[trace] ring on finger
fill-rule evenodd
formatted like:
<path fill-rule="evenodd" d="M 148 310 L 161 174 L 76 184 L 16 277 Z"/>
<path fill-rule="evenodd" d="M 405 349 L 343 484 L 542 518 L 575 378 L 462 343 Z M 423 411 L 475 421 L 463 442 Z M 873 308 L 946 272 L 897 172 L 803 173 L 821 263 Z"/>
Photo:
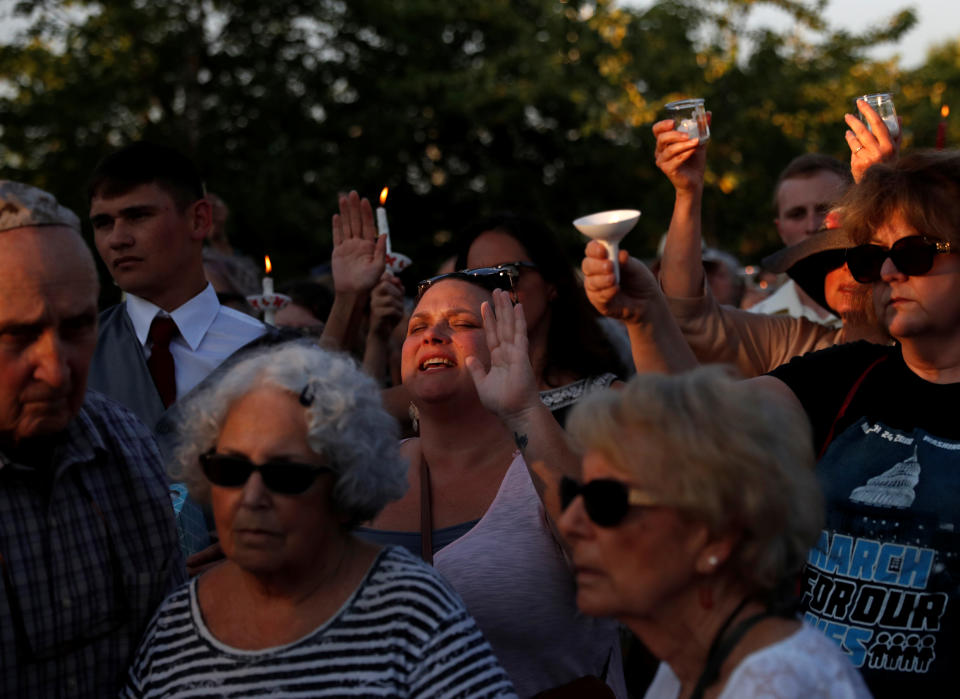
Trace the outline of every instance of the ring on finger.
<path fill-rule="evenodd" d="M 853 152 L 855 154 L 864 149 L 864 147 L 861 143 Z"/>

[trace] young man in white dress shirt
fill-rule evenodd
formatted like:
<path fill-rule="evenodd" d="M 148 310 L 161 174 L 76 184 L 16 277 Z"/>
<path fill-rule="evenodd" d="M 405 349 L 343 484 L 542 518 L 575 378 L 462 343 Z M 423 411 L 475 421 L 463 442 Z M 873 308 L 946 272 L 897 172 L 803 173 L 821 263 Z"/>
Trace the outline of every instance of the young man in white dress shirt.
<path fill-rule="evenodd" d="M 234 352 L 263 335 L 267 329 L 260 321 L 221 305 L 212 286 L 203 275 L 202 246 L 212 227 L 212 212 L 198 170 L 190 160 L 172 148 L 141 142 L 126 146 L 106 157 L 95 169 L 89 185 L 90 213 L 96 248 L 118 286 L 126 293 L 125 301 L 101 312 L 98 342 L 91 369 L 90 386 L 124 404 L 153 430 L 171 403 L 184 396 Z M 168 329 L 165 340 L 150 328 L 165 324 Z M 159 355 L 167 356 L 167 374 L 153 366 L 163 362 Z"/>

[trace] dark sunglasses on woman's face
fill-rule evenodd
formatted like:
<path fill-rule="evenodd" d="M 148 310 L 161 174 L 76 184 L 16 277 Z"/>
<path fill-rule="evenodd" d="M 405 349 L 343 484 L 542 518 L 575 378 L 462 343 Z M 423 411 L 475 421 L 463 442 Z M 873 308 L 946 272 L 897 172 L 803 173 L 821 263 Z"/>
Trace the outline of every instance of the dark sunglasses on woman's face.
<path fill-rule="evenodd" d="M 490 267 L 473 268 L 439 275 L 419 282 L 417 286 L 417 297 L 418 301 L 431 286 L 440 281 L 450 279 L 461 280 L 479 285 L 488 290 L 501 289 L 509 292 L 516 302 L 516 281 L 519 279 L 521 268 L 536 269 L 535 263 L 523 261 L 516 262 L 504 263 Z"/>
<path fill-rule="evenodd" d="M 584 507 L 590 519 L 596 524 L 603 527 L 613 527 L 619 525 L 626 516 L 631 507 L 640 506 L 648 507 L 660 504 L 651 497 L 647 492 L 637 488 L 632 488 L 620 481 L 612 479 L 596 479 L 583 484 L 571 478 L 563 477 L 560 484 L 561 507 L 564 512 L 577 496 L 582 496 Z"/>
<path fill-rule="evenodd" d="M 221 454 L 212 450 L 199 456 L 199 461 L 206 478 L 214 485 L 221 487 L 234 488 L 242 487 L 254 471 L 259 472 L 265 486 L 274 493 L 286 495 L 301 495 L 310 488 L 320 474 L 335 472 L 328 467 L 289 461 L 273 460 L 257 466 L 244 456 Z"/>
<path fill-rule="evenodd" d="M 871 244 L 857 246 L 846 250 L 846 261 L 853 278 L 862 283 L 873 283 L 881 280 L 881 268 L 888 257 L 901 273 L 908 276 L 916 276 L 925 274 L 931 270 L 936 254 L 955 252 L 954 246 L 950 243 L 918 235 L 905 237 L 897 241 L 889 248 Z"/>

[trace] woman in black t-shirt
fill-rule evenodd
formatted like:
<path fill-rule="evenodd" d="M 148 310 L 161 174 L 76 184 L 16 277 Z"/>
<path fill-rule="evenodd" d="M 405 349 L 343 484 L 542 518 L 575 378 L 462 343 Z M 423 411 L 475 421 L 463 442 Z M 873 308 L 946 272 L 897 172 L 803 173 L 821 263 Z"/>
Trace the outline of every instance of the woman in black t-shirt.
<path fill-rule="evenodd" d="M 861 670 L 875 696 L 904 696 L 956 685 L 960 674 L 954 659 L 960 656 L 960 429 L 955 408 L 960 397 L 960 200 L 960 151 L 915 153 L 892 164 L 875 164 L 841 202 L 843 225 L 858 246 L 847 251 L 847 264 L 857 281 L 872 284 L 876 314 L 896 344 L 890 347 L 855 342 L 799 357 L 752 383 L 798 399 L 812 422 L 819 461 L 816 469 L 827 501 L 827 523 L 808 559 L 801 589 L 805 620 L 835 640 Z M 643 342 L 652 358 L 664 361 L 670 370 L 681 370 L 693 363 L 653 281 L 637 261 L 621 258 L 622 287 L 614 286 L 609 261 L 589 245 L 583 267 L 588 295 L 601 312 L 625 320 L 635 343 Z"/>

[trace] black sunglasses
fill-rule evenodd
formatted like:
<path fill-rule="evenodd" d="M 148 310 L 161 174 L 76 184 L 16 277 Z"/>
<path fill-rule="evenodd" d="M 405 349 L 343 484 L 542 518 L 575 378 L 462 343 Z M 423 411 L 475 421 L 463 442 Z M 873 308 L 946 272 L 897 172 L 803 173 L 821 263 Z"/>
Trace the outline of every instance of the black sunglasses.
<path fill-rule="evenodd" d="M 947 242 L 916 235 L 902 238 L 888 248 L 872 244 L 861 245 L 846 250 L 846 261 L 853 278 L 862 283 L 873 283 L 881 280 L 881 269 L 888 256 L 899 271 L 907 276 L 916 276 L 926 274 L 932 267 L 936 254 L 955 252 L 954 246 Z"/>
<path fill-rule="evenodd" d="M 584 507 L 590 519 L 596 524 L 603 527 L 615 527 L 623 521 L 631 507 L 640 506 L 650 507 L 661 503 L 654 500 L 646 491 L 636 488 L 632 488 L 620 481 L 611 479 L 596 479 L 583 484 L 571 478 L 562 477 L 560 487 L 561 509 L 565 511 L 578 495 L 583 497 Z"/>
<path fill-rule="evenodd" d="M 242 487 L 254 471 L 260 473 L 265 486 L 274 493 L 286 495 L 300 495 L 307 491 L 321 473 L 334 473 L 332 468 L 289 461 L 269 461 L 258 466 L 244 456 L 221 454 L 212 450 L 199 456 L 199 460 L 206 478 L 213 484 L 220 487 L 233 488 Z"/>
<path fill-rule="evenodd" d="M 469 269 L 438 275 L 419 282 L 417 286 L 417 297 L 418 301 L 431 286 L 440 281 L 448 279 L 455 279 L 465 281 L 479 285 L 488 290 L 500 289 L 511 292 L 514 301 L 516 301 L 516 281 L 519 279 L 521 268 L 538 269 L 534 263 L 523 261 L 504 263 L 494 266 Z"/>

